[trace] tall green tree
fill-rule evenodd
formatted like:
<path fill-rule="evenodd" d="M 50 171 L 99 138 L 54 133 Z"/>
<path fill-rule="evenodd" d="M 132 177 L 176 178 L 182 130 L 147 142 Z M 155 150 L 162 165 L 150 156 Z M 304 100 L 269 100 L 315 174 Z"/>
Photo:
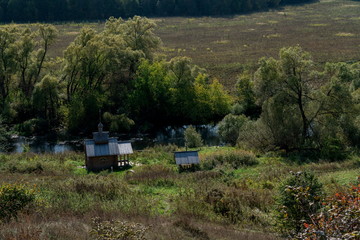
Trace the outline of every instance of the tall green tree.
<path fill-rule="evenodd" d="M 323 127 L 330 119 L 334 128 L 339 125 L 339 117 L 355 113 L 354 103 L 349 90 L 349 85 L 343 80 L 329 71 L 321 72 L 315 71 L 314 65 L 309 54 L 303 50 L 298 46 L 294 47 L 280 49 L 280 56 L 279 60 L 271 59 L 262 59 L 258 70 L 255 75 L 255 90 L 258 104 L 262 105 L 262 113 L 261 117 L 273 134 L 277 146 L 287 149 L 294 148 L 315 147 L 322 147 L 322 142 L 321 138 L 330 133 L 325 133 L 325 129 L 329 129 L 330 125 L 325 128 Z"/>
<path fill-rule="evenodd" d="M 16 72 L 17 67 L 17 63 L 15 60 L 15 54 L 17 50 L 15 46 L 15 42 L 17 38 L 16 35 L 16 29 L 12 28 L 6 28 L 0 30 L 0 111 L 2 111 L 9 96 L 12 83 L 13 85 L 13 76 Z"/>

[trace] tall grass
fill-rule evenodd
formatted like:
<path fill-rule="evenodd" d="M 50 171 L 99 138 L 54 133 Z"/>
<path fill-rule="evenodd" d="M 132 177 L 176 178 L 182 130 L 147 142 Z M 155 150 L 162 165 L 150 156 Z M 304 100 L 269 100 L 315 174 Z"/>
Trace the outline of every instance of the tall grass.
<path fill-rule="evenodd" d="M 147 229 L 145 237 L 151 239 L 277 239 L 276 235 L 263 232 L 272 231 L 273 213 L 275 208 L 274 197 L 281 181 L 291 172 L 311 170 L 317 174 L 328 192 L 332 192 L 344 185 L 350 180 L 357 177 L 359 158 L 355 155 L 350 159 L 342 162 L 292 163 L 279 155 L 257 156 L 252 153 L 234 148 L 203 148 L 200 152 L 202 167 L 199 171 L 179 173 L 173 157 L 173 151 L 178 149 L 174 146 L 162 146 L 135 153 L 132 157 L 133 167 L 119 172 L 88 173 L 84 168 L 84 154 L 73 153 L 61 154 L 0 154 L 0 185 L 10 184 L 20 184 L 35 190 L 35 203 L 30 210 L 20 211 L 17 220 L 13 219 L 8 223 L 0 223 L 0 239 L 93 239 L 97 237 L 90 234 L 94 226 L 92 219 L 98 217 L 108 227 L 117 222 L 135 224 L 140 224 Z"/>

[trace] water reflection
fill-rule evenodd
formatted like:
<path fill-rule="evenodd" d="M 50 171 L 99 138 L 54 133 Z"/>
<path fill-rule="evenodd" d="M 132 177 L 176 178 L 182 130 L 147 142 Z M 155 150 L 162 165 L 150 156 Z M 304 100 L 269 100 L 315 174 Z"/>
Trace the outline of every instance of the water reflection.
<path fill-rule="evenodd" d="M 44 138 L 34 138 L 17 137 L 15 140 L 15 148 L 14 152 L 20 153 L 26 151 L 37 153 L 61 153 L 69 151 L 75 151 L 80 152 L 84 151 L 82 139 L 80 140 L 67 141 L 63 142 L 49 141 Z M 158 132 L 153 136 L 146 135 L 136 136 L 124 135 L 116 136 L 121 140 L 131 140 L 134 150 L 142 150 L 148 147 L 154 146 L 156 144 L 161 144 L 165 145 L 170 144 L 175 144 L 179 146 L 185 146 L 184 137 L 184 132 L 187 126 L 182 127 L 168 127 Z M 197 131 L 201 134 L 205 145 L 210 146 L 216 146 L 220 144 L 220 141 L 217 132 L 217 127 L 212 125 L 203 125 L 199 126 L 196 126 Z"/>
<path fill-rule="evenodd" d="M 19 153 L 26 151 L 37 153 L 61 153 L 69 151 L 81 151 L 83 147 L 81 142 L 71 141 L 73 142 L 59 142 L 47 141 L 46 139 L 38 138 L 30 138 L 22 137 L 22 136 L 15 139 L 15 148 L 14 152 Z"/>

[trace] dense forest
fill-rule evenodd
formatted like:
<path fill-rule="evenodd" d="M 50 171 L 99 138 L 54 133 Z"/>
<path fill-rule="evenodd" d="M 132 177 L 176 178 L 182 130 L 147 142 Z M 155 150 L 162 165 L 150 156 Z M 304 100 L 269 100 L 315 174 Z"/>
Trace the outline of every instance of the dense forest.
<path fill-rule="evenodd" d="M 181 126 L 189 124 L 198 124 L 219 123 L 219 133 L 224 142 L 262 151 L 281 149 L 288 151 L 304 150 L 319 153 L 330 158 L 341 158 L 348 147 L 358 147 L 360 136 L 359 112 L 360 64 L 328 63 L 322 66 L 314 63 L 310 54 L 298 46 L 280 49 L 279 59 L 269 58 L 261 58 L 254 70 L 244 72 L 239 77 L 233 95 L 230 95 L 218 81 L 209 77 L 205 70 L 193 64 L 189 57 L 176 57 L 167 61 L 163 56 L 155 54 L 161 44 L 161 39 L 153 33 L 156 25 L 149 19 L 136 16 L 126 21 L 119 18 L 110 18 L 100 32 L 85 26 L 66 49 L 62 57 L 50 58 L 47 55 L 49 47 L 54 43 L 58 33 L 53 25 L 6 25 L 0 31 L 0 105 L 2 132 L 11 129 L 23 135 L 43 135 L 51 133 L 87 134 L 94 130 L 99 120 L 99 110 L 104 123 L 111 132 L 147 132 L 167 126 Z"/>
<path fill-rule="evenodd" d="M 209 77 L 204 70 L 191 63 L 191 59 L 184 57 L 178 57 L 168 61 L 154 56 L 154 51 L 159 48 L 161 41 L 153 32 L 155 24 L 146 18 L 135 17 L 127 21 L 110 17 L 101 33 L 89 28 L 83 28 L 77 37 L 66 49 L 63 56 L 55 59 L 47 57 L 49 47 L 56 40 L 57 30 L 53 25 L 37 25 L 30 28 L 22 26 L 5 26 L 0 31 L 0 110 L 3 123 L 14 127 L 17 132 L 27 135 L 38 134 L 46 134 L 50 132 L 87 133 L 94 130 L 99 120 L 99 110 L 101 110 L 105 124 L 113 131 L 127 131 L 136 123 L 136 130 L 145 131 L 168 125 L 201 124 L 221 119 L 230 110 L 231 98 L 218 81 Z"/>
<path fill-rule="evenodd" d="M 281 5 L 296 3 L 309 2 L 309 0 L 230 0 L 221 1 L 217 0 L 54 0 L 50 1 L 36 0 L 0 0 L 0 21 L 5 22 L 25 22 L 44 21 L 48 22 L 65 21 L 96 20 L 102 20 L 112 16 L 117 17 L 131 17 L 135 15 L 148 16 L 196 16 L 219 15 L 226 15 L 261 10 L 277 7 Z"/>

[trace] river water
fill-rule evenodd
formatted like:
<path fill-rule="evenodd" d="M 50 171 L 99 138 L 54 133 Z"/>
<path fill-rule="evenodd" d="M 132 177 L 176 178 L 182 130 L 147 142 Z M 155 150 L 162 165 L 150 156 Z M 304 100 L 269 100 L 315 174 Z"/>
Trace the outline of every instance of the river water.
<path fill-rule="evenodd" d="M 37 137 L 28 138 L 20 136 L 16 138 L 15 137 L 14 152 L 19 153 L 26 151 L 37 153 L 62 153 L 70 151 L 84 152 L 83 139 L 67 141 L 49 141 L 44 138 L 35 138 Z M 179 146 L 185 146 L 184 135 L 184 131 L 186 126 L 178 128 L 169 127 L 157 132 L 154 136 L 144 135 L 133 136 L 127 135 L 121 135 L 117 136 L 120 141 L 130 140 L 134 150 L 140 150 L 159 144 L 165 145 L 170 144 L 175 144 Z M 201 134 L 205 145 L 210 146 L 216 146 L 221 144 L 217 132 L 217 126 L 207 125 L 196 126 L 198 132 Z"/>

